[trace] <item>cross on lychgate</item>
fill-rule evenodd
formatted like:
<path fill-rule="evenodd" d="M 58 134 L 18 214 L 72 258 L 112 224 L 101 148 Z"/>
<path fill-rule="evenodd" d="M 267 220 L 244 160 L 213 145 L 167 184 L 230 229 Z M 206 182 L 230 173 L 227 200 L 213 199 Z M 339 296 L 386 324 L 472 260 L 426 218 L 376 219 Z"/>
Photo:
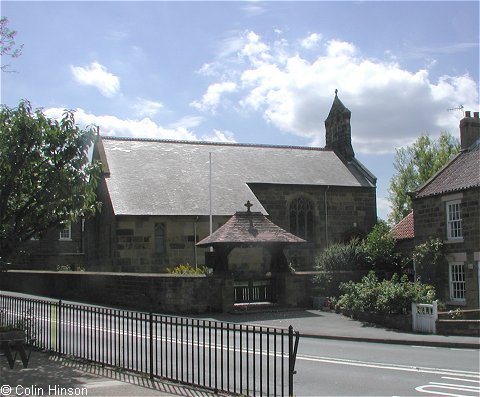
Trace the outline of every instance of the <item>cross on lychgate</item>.
<path fill-rule="evenodd" d="M 249 200 L 248 200 L 246 204 L 243 205 L 246 207 L 247 207 L 247 212 L 250 213 L 250 208 L 254 205 L 252 204 L 251 204 Z"/>

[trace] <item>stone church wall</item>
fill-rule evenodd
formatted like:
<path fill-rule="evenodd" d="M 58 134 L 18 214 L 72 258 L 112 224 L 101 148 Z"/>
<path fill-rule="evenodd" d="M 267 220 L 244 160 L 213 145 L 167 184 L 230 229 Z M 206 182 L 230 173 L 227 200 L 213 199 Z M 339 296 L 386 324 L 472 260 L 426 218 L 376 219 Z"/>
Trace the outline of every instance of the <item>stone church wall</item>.
<path fill-rule="evenodd" d="M 115 258 L 114 263 L 109 270 L 127 272 L 153 272 L 157 273 L 166 272 L 167 267 L 174 267 L 180 264 L 187 264 L 201 266 L 205 265 L 205 249 L 195 247 L 195 243 L 209 235 L 209 222 L 208 217 L 168 216 L 117 216 L 116 221 L 116 227 L 114 241 Z M 227 217 L 214 217 L 214 229 L 226 222 Z M 154 233 L 158 225 L 162 225 L 163 231 L 163 241 Z M 162 244 L 162 248 L 157 247 Z"/>
<path fill-rule="evenodd" d="M 251 184 L 250 187 L 269 214 L 269 219 L 286 230 L 290 232 L 289 207 L 291 202 L 300 196 L 304 196 L 313 203 L 314 223 L 314 237 L 306 243 L 286 248 L 287 259 L 296 270 L 313 270 L 315 257 L 330 244 L 345 241 L 356 235 L 362 236 L 367 234 L 376 222 L 376 195 L 375 188 L 367 188 L 310 186 L 260 184 Z"/>

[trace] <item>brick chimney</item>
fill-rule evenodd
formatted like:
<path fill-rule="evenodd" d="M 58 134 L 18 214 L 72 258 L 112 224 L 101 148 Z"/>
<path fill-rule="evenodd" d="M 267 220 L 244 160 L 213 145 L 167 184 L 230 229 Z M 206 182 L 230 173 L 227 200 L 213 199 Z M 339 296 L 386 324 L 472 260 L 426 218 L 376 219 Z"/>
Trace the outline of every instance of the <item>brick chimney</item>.
<path fill-rule="evenodd" d="M 464 118 L 460 122 L 460 135 L 461 149 L 463 150 L 467 149 L 480 139 L 480 123 L 479 112 L 473 112 L 473 118 L 470 111 L 466 111 Z"/>
<path fill-rule="evenodd" d="M 350 110 L 343 105 L 337 95 L 338 90 L 335 90 L 335 97 L 331 109 L 327 118 L 325 121 L 326 133 L 326 148 L 334 151 L 348 161 L 355 157 L 351 139 L 351 126 L 350 122 L 351 114 Z"/>

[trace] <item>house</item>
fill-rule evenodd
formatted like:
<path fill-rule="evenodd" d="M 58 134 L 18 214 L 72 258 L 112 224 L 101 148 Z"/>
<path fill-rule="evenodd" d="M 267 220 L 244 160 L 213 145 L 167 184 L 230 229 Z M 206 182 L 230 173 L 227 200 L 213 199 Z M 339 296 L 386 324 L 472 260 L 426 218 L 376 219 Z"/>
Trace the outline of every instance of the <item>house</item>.
<path fill-rule="evenodd" d="M 15 269 L 33 269 L 46 270 L 81 269 L 85 268 L 85 250 L 89 236 L 85 232 L 85 221 L 82 219 L 76 222 L 57 227 L 49 230 L 40 237 L 31 239 L 22 244 L 20 251 L 17 255 L 15 261 Z"/>
<path fill-rule="evenodd" d="M 422 244 L 430 238 L 440 238 L 444 243 L 446 266 L 441 269 L 425 269 L 417 272 L 417 276 L 424 280 L 432 281 L 436 285 L 439 298 L 450 306 L 479 309 L 480 293 L 480 127 L 479 113 L 465 112 L 465 116 L 460 122 L 460 131 L 461 151 L 438 172 L 411 195 L 414 217 L 414 245 Z"/>
<path fill-rule="evenodd" d="M 376 178 L 356 159 L 352 145 L 350 120 L 351 114 L 336 95 L 325 123 L 326 131 L 326 148 L 143 139 L 99 136 L 94 149 L 94 157 L 102 162 L 103 173 L 98 190 L 98 197 L 102 204 L 102 210 L 88 226 L 88 233 L 93 236 L 87 247 L 87 262 L 90 269 L 129 272 L 160 272 L 179 264 L 204 265 L 207 248 L 197 246 L 198 242 L 220 227 L 238 211 L 245 210 L 244 203 L 248 201 L 254 206 L 252 210 L 261 213 L 287 232 L 304 239 L 306 243 L 285 248 L 286 259 L 297 270 L 313 269 L 315 256 L 331 243 L 366 235 L 376 222 Z"/>
<path fill-rule="evenodd" d="M 395 251 L 400 254 L 404 258 L 410 258 L 412 253 L 415 246 L 414 217 L 413 211 L 412 211 L 406 216 L 398 223 L 391 229 L 391 234 L 395 241 Z M 408 262 L 403 264 L 403 271 L 410 276 L 411 279 L 414 279 L 415 275 L 414 268 L 414 264 L 411 258 Z"/>

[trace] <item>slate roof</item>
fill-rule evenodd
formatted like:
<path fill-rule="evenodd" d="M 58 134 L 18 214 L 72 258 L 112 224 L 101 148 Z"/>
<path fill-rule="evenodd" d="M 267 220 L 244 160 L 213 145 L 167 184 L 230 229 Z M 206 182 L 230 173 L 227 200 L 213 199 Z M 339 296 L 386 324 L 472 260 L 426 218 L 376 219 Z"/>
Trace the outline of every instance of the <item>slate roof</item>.
<path fill-rule="evenodd" d="M 356 159 L 346 164 L 332 151 L 315 148 L 260 145 L 211 143 L 201 142 L 138 139 L 102 137 L 97 147 L 101 158 L 108 163 L 108 172 L 106 182 L 115 215 L 209 215 L 209 157 L 211 152 L 212 164 L 212 215 L 230 215 L 243 208 L 243 204 L 249 199 L 261 213 L 267 213 L 248 185 L 253 183 L 366 187 L 375 187 L 376 179 Z"/>
<path fill-rule="evenodd" d="M 414 239 L 414 215 L 413 211 L 412 211 L 391 229 L 392 236 L 395 240 L 399 240 Z"/>
<path fill-rule="evenodd" d="M 462 151 L 456 156 L 415 192 L 414 197 L 420 198 L 454 192 L 476 187 L 480 187 L 480 142 L 478 142 L 467 149 Z"/>
<path fill-rule="evenodd" d="M 226 223 L 209 236 L 197 243 L 197 246 L 205 247 L 214 244 L 226 244 L 230 243 L 237 244 L 274 243 L 293 244 L 306 242 L 306 241 L 288 232 L 276 225 L 265 217 L 261 212 L 236 212 Z"/>

